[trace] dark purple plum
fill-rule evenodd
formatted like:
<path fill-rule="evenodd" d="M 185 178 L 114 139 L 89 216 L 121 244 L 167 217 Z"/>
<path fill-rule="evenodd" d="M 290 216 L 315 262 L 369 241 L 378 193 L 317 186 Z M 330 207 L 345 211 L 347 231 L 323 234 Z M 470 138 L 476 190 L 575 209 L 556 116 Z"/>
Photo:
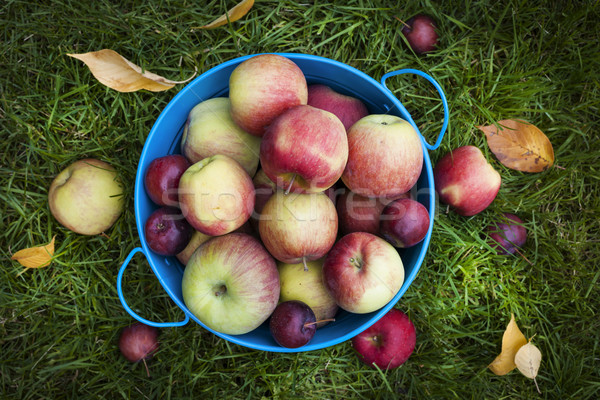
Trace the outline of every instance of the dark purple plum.
<path fill-rule="evenodd" d="M 527 232 L 521 219 L 515 215 L 510 213 L 504 213 L 503 218 L 495 223 L 491 224 L 487 227 L 487 232 L 490 239 L 489 244 L 493 248 L 500 254 L 506 255 L 515 253 L 517 249 L 525 244 L 527 236 Z"/>
<path fill-rule="evenodd" d="M 151 200 L 158 205 L 167 206 L 178 206 L 178 189 L 180 177 L 191 164 L 184 156 L 175 154 L 161 157 L 155 159 L 150 163 L 146 172 L 144 180 L 146 191 Z"/>
<path fill-rule="evenodd" d="M 158 328 L 138 322 L 123 329 L 120 335 L 119 342 L 119 348 L 124 357 L 129 361 L 134 363 L 149 358 L 157 351 L 159 346 L 158 337 Z"/>
<path fill-rule="evenodd" d="M 314 312 L 308 305 L 301 301 L 295 300 L 292 300 L 279 303 L 273 312 L 270 318 L 270 332 L 277 343 L 282 346 L 288 348 L 298 348 L 308 343 L 314 336 L 316 329 L 316 318 Z"/>
<path fill-rule="evenodd" d="M 432 51 L 434 50 L 438 42 L 438 35 L 436 31 L 437 27 L 435 22 L 431 16 L 424 14 L 418 14 L 408 20 L 402 30 L 403 35 L 405 36 L 413 51 L 417 54 L 421 54 Z"/>
<path fill-rule="evenodd" d="M 147 219 L 145 225 L 144 230 L 146 241 L 151 250 L 158 254 L 168 256 L 173 256 L 183 251 L 191 239 L 194 229 L 183 216 L 180 209 L 173 207 L 164 206 L 154 211 Z"/>
<path fill-rule="evenodd" d="M 381 236 L 395 247 L 400 248 L 407 248 L 413 246 L 423 240 L 427 233 L 430 222 L 429 214 L 426 208 L 420 203 L 409 198 L 402 198 L 394 201 L 388 204 L 383 210 L 380 217 L 380 221 L 379 232 Z"/>

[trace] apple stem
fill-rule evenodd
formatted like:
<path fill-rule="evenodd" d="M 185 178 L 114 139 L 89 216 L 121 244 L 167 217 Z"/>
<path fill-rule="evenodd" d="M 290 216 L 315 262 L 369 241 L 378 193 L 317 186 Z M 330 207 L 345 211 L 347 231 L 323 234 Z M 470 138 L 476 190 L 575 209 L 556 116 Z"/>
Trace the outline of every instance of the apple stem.
<path fill-rule="evenodd" d="M 331 322 L 335 321 L 335 318 L 328 318 L 330 319 L 325 319 L 317 321 L 312 322 L 308 322 L 304 324 L 304 326 L 305 328 L 312 325 L 318 324 L 324 322 Z"/>
<path fill-rule="evenodd" d="M 286 190 L 284 194 L 286 195 L 290 193 L 291 189 L 295 179 L 296 175 L 297 174 L 293 174 L 290 182 L 289 185 Z"/>
<path fill-rule="evenodd" d="M 393 17 L 400 22 L 405 26 L 410 29 L 411 29 L 411 26 L 409 25 L 405 22 L 396 16 Z"/>
<path fill-rule="evenodd" d="M 308 272 L 309 270 L 307 263 L 306 258 L 304 255 L 302 258 L 302 262 L 304 267 L 304 271 Z"/>

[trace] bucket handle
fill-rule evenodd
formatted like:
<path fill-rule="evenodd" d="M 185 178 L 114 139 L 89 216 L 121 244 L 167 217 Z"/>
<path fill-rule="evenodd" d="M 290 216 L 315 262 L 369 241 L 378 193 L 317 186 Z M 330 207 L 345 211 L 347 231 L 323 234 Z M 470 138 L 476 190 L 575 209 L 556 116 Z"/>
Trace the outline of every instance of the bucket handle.
<path fill-rule="evenodd" d="M 436 150 L 439 146 L 442 140 L 447 128 L 449 120 L 449 110 L 447 101 L 443 90 L 436 80 L 426 73 L 418 70 L 412 69 L 403 69 L 395 71 L 389 72 L 383 75 L 381 79 L 381 83 L 385 88 L 389 90 L 385 84 L 386 79 L 393 76 L 404 74 L 415 74 L 420 76 L 428 80 L 435 87 L 439 94 L 441 98 L 443 106 L 444 112 L 444 118 L 443 125 L 436 141 L 433 145 L 429 144 L 424 138 L 423 141 L 426 147 L 430 150 Z"/>
<path fill-rule="evenodd" d="M 147 325 L 155 327 L 176 327 L 186 325 L 189 321 L 189 317 L 186 313 L 185 320 L 178 322 L 168 322 L 162 323 L 150 321 L 141 317 L 132 310 L 128 305 L 124 297 L 122 289 L 122 278 L 125 270 L 134 255 L 139 252 L 147 256 L 143 249 L 139 247 L 132 250 L 126 258 L 119 270 L 117 278 L 117 290 L 119 298 L 124 308 L 132 317 L 141 322 Z"/>

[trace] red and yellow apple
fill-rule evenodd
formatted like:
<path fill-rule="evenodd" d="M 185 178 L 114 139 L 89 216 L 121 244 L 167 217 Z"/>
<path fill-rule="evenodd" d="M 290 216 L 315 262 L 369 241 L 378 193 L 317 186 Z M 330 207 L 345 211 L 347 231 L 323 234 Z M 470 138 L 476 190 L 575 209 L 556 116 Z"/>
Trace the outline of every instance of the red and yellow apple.
<path fill-rule="evenodd" d="M 409 198 L 405 198 L 396 200 L 388 204 L 383 210 L 380 216 L 379 235 L 389 242 L 395 247 L 400 248 L 406 248 L 411 247 L 422 241 L 425 237 L 429 228 L 430 220 L 428 211 L 424 205 L 417 201 Z"/>
<path fill-rule="evenodd" d="M 321 192 L 332 186 L 341 176 L 348 158 L 348 145 L 346 131 L 340 120 L 334 114 L 306 105 L 291 108 L 278 116 L 268 128 L 262 139 L 260 150 L 260 160 L 261 166 L 267 176 L 281 188 L 287 191 L 297 191 L 307 193 Z"/>
<path fill-rule="evenodd" d="M 52 214 L 60 224 L 74 232 L 85 235 L 96 235 L 105 231 L 113 225 L 121 214 L 124 208 L 123 186 L 114 167 L 103 161 L 89 158 L 76 161 L 60 172 L 51 183 L 48 194 L 49 207 Z"/>
<path fill-rule="evenodd" d="M 229 80 L 229 97 L 231 101 L 231 114 L 234 120 L 242 129 L 251 134 L 260 137 L 264 135 L 266 127 L 271 124 L 276 117 L 289 108 L 307 103 L 307 84 L 303 72 L 294 62 L 287 58 L 276 54 L 263 54 L 249 58 L 238 65 L 233 71 Z"/>
<path fill-rule="evenodd" d="M 366 232 L 356 232 L 345 235 L 337 241 L 326 256 L 323 268 L 323 278 L 325 286 L 340 308 L 353 313 L 367 313 L 375 311 L 386 305 L 396 294 L 404 282 L 404 266 L 399 254 L 393 246 L 382 238 Z"/>
<path fill-rule="evenodd" d="M 337 116 L 343 124 L 346 130 L 349 130 L 352 125 L 359 120 L 369 114 L 368 110 L 365 104 L 358 98 L 342 94 L 334 90 L 330 86 L 319 84 L 313 84 L 308 86 L 308 97 L 307 104 L 314 107 L 330 112 Z"/>
<path fill-rule="evenodd" d="M 248 174 L 238 162 L 226 155 L 216 155 L 211 157 L 205 158 L 189 167 L 180 178 L 179 187 L 179 202 L 183 215 L 195 229 L 209 236 L 217 236 L 232 232 L 244 224 L 249 218 L 253 211 L 255 198 L 252 180 Z"/>
<path fill-rule="evenodd" d="M 436 164 L 433 170 L 435 188 L 441 202 L 450 206 L 454 211 L 463 216 L 470 216 L 478 214 L 487 208 L 497 196 L 501 185 L 501 176 L 487 160 L 481 150 L 474 146 L 462 146 L 443 156 Z"/>
<path fill-rule="evenodd" d="M 337 196 L 336 208 L 339 220 L 339 232 L 343 235 L 354 232 L 366 232 L 377 235 L 379 234 L 379 229 L 380 215 L 384 208 L 391 200 L 379 197 L 365 197 L 348 190 Z"/>
<path fill-rule="evenodd" d="M 392 115 L 373 114 L 365 117 L 354 124 L 348 132 L 348 142 L 349 152 L 347 164 L 342 176 L 343 182 L 349 189 L 358 194 L 369 197 L 381 197 L 394 198 L 407 192 L 414 186 L 420 176 L 423 164 L 423 151 L 420 136 L 410 123 L 399 117 Z"/>

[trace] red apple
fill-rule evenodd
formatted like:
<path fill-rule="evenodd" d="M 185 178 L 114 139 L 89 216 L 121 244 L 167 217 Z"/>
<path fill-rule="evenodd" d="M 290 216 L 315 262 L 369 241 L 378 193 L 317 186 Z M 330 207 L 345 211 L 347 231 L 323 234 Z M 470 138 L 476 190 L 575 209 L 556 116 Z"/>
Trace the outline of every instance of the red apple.
<path fill-rule="evenodd" d="M 396 200 L 387 205 L 381 213 L 379 231 L 380 235 L 394 246 L 398 248 L 407 248 L 415 245 L 424 239 L 429 228 L 430 221 L 429 214 L 424 205 L 414 200 L 408 198 Z"/>
<path fill-rule="evenodd" d="M 516 215 L 509 213 L 503 213 L 503 218 L 489 225 L 486 229 L 490 239 L 490 246 L 495 249 L 500 254 L 506 255 L 515 253 L 519 248 L 525 244 L 527 236 L 527 232 L 523 224 L 523 221 Z"/>
<path fill-rule="evenodd" d="M 414 350 L 416 343 L 416 334 L 414 326 L 406 314 L 397 309 L 393 308 L 374 324 L 358 335 L 352 338 L 352 346 L 359 353 L 359 358 L 367 365 L 387 370 L 396 368 L 406 362 Z"/>
<path fill-rule="evenodd" d="M 238 65 L 231 74 L 229 82 L 229 97 L 231 101 L 231 114 L 234 121 L 247 132 L 256 136 L 263 136 L 266 128 L 276 117 L 289 108 L 298 105 L 305 105 L 307 101 L 307 84 L 303 72 L 294 62 L 283 56 L 274 54 L 264 54 L 251 57 Z"/>
<path fill-rule="evenodd" d="M 411 48 L 416 54 L 420 54 L 432 51 L 435 49 L 438 41 L 438 35 L 436 31 L 437 28 L 434 19 L 428 15 L 422 14 L 418 14 L 408 20 L 402 30 L 403 35 L 405 36 Z"/>
<path fill-rule="evenodd" d="M 341 176 L 348 158 L 348 145 L 346 132 L 340 120 L 334 114 L 306 105 L 291 108 L 278 116 L 268 128 L 262 139 L 260 150 L 260 161 L 262 168 L 268 177 L 280 187 L 288 191 L 296 191 L 308 193 L 321 192 L 332 186 Z"/>
<path fill-rule="evenodd" d="M 242 233 L 231 233 L 211 239 L 204 243 L 193 253 L 186 266 L 181 283 L 182 296 L 186 306 L 195 317 L 209 328 L 217 332 L 233 335 L 248 333 L 266 321 L 278 304 L 280 289 L 279 275 L 275 261 L 256 238 Z"/>
<path fill-rule="evenodd" d="M 135 363 L 150 358 L 158 350 L 159 346 L 158 338 L 159 330 L 155 327 L 153 327 L 139 322 L 134 323 L 134 324 L 124 328 L 121 332 L 119 339 L 119 348 L 123 356 L 129 361 Z"/>
<path fill-rule="evenodd" d="M 333 246 L 327 255 L 323 267 L 323 278 L 325 286 L 340 307 L 347 311 L 355 313 L 367 313 L 378 310 L 387 304 L 396 294 L 404 282 L 404 269 L 402 261 L 396 249 L 389 243 L 380 237 L 364 232 L 355 232 L 344 236 Z"/>
<path fill-rule="evenodd" d="M 314 107 L 330 112 L 337 116 L 343 124 L 347 131 L 353 124 L 365 116 L 369 114 L 368 110 L 364 103 L 357 98 L 339 93 L 328 86 L 320 84 L 308 85 L 308 97 L 307 104 Z"/>
<path fill-rule="evenodd" d="M 435 186 L 441 202 L 449 205 L 459 214 L 463 216 L 470 216 L 475 215 L 486 209 L 496 197 L 501 185 L 501 176 L 486 159 L 484 155 L 479 148 L 472 146 L 464 146 L 455 149 L 441 158 L 436 164 L 433 171 Z"/>
<path fill-rule="evenodd" d="M 390 200 L 385 198 L 371 198 L 359 195 L 353 192 L 348 190 L 338 196 L 336 205 L 339 221 L 339 230 L 342 235 L 354 232 L 366 232 L 377 235 L 379 234 L 379 222 L 381 213 Z"/>
<path fill-rule="evenodd" d="M 276 191 L 277 187 L 273 181 L 267 176 L 262 168 L 257 171 L 257 172 L 253 178 L 253 182 L 255 190 L 255 202 L 254 211 L 251 217 L 250 221 L 254 229 L 258 231 L 258 222 L 260 219 L 260 215 L 264 206 L 269 199 Z"/>
<path fill-rule="evenodd" d="M 348 144 L 349 150 L 348 161 L 342 176 L 342 181 L 352 192 L 369 197 L 381 197 L 394 198 L 407 192 L 414 186 L 421 173 L 423 162 L 423 150 L 419 135 L 410 123 L 397 116 L 386 114 L 373 114 L 365 117 L 354 124 L 348 132 Z"/>
<path fill-rule="evenodd" d="M 279 303 L 270 317 L 269 326 L 270 331 L 275 341 L 280 345 L 287 348 L 298 348 L 308 343 L 313 337 L 316 331 L 316 317 L 313 311 L 308 305 L 301 301 L 295 300 L 290 300 Z"/>
<path fill-rule="evenodd" d="M 323 192 L 311 194 L 291 193 L 285 194 L 279 189 L 267 202 L 263 208 L 259 225 L 259 234 L 267 250 L 279 261 L 292 264 L 314 260 L 324 256 L 332 247 L 336 239 L 338 220 L 336 210 L 332 202 Z"/>
<path fill-rule="evenodd" d="M 207 235 L 216 236 L 232 232 L 242 226 L 249 218 L 254 208 L 254 187 L 251 178 L 239 163 L 230 157 L 223 155 L 217 155 L 203 159 L 189 167 L 181 177 L 179 185 L 179 202 L 184 216 L 195 229 Z"/>
<path fill-rule="evenodd" d="M 144 180 L 146 191 L 151 200 L 158 205 L 179 207 L 178 196 L 178 187 L 181 176 L 191 164 L 184 156 L 176 154 L 156 158 L 150 163 L 146 172 Z"/>
<path fill-rule="evenodd" d="M 145 222 L 144 230 L 146 241 L 151 250 L 158 254 L 168 256 L 172 256 L 176 255 L 185 249 L 191 238 L 194 230 L 183 216 L 179 208 L 167 206 L 163 206 L 152 213 Z"/>

